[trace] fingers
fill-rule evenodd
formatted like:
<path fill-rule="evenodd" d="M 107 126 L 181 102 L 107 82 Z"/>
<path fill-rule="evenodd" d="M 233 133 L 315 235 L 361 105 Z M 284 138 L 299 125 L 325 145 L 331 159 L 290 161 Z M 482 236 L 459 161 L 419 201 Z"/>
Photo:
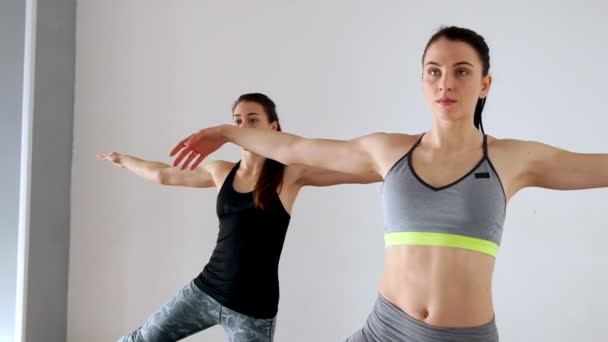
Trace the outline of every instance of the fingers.
<path fill-rule="evenodd" d="M 205 156 L 204 156 L 190 148 L 191 147 L 186 146 L 183 150 L 179 152 L 179 154 L 174 161 L 173 164 L 174 167 L 180 167 L 180 169 L 185 170 L 190 165 L 190 170 L 195 170 L 201 163 L 204 160 Z M 181 167 L 179 166 L 181 163 Z"/>
<path fill-rule="evenodd" d="M 188 155 L 187 159 L 185 161 L 182 165 L 181 169 L 184 170 L 189 166 L 191 162 L 194 158 L 195 157 L 199 154 L 192 150 L 191 150 L 189 154 Z"/>
<path fill-rule="evenodd" d="M 178 167 L 182 160 L 187 156 L 193 151 L 190 147 L 184 145 L 176 158 L 173 163 L 173 164 L 174 167 Z"/>
<path fill-rule="evenodd" d="M 99 153 L 101 154 L 97 154 L 97 158 L 103 160 L 109 160 L 113 153 Z"/>
<path fill-rule="evenodd" d="M 170 153 L 170 157 L 172 157 L 180 150 L 186 146 L 186 142 L 195 134 L 192 134 L 187 137 L 179 142 L 171 151 Z"/>
<path fill-rule="evenodd" d="M 170 152 L 170 157 L 172 157 L 180 150 L 186 146 L 184 142 L 185 141 L 180 141 Z"/>
<path fill-rule="evenodd" d="M 200 165 L 204 158 L 204 156 L 200 154 L 198 154 L 198 155 L 194 161 L 191 167 L 191 170 L 194 170 Z"/>

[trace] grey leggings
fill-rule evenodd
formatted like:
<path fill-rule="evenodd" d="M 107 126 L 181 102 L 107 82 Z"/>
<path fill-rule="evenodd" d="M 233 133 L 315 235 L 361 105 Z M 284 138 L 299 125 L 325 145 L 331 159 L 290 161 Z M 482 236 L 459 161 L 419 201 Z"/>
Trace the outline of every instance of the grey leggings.
<path fill-rule="evenodd" d="M 345 341 L 348 342 L 499 342 L 498 334 L 494 319 L 487 323 L 476 327 L 458 328 L 445 328 L 432 326 L 418 320 L 410 316 L 379 295 L 375 305 L 366 322 L 363 328 Z"/>
<path fill-rule="evenodd" d="M 276 323 L 276 319 L 257 319 L 226 308 L 197 287 L 194 282 L 190 282 L 169 302 L 161 307 L 160 310 L 147 319 L 144 324 L 128 336 L 120 337 L 118 342 L 170 342 L 179 340 L 218 324 L 222 325 L 230 342 L 272 342 Z"/>

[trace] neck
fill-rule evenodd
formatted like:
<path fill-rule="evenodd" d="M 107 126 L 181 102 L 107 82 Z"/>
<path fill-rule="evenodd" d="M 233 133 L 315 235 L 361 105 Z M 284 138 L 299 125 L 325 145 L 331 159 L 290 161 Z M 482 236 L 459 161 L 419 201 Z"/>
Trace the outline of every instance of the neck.
<path fill-rule="evenodd" d="M 246 150 L 242 150 L 242 154 L 241 163 L 239 169 L 247 174 L 256 175 L 260 174 L 264 164 L 266 158 Z"/>
<path fill-rule="evenodd" d="M 434 120 L 433 126 L 427 135 L 428 135 L 430 145 L 434 148 L 443 150 L 456 151 L 473 147 L 478 147 L 479 145 L 482 134 L 477 128 L 475 128 L 471 120 L 455 121 L 444 121 Z"/>

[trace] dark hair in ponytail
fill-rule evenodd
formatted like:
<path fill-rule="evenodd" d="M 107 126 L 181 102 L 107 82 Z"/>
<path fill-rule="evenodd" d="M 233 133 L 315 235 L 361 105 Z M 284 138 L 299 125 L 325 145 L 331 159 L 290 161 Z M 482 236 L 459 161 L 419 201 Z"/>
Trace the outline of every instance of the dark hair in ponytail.
<path fill-rule="evenodd" d="M 266 159 L 262 168 L 261 173 L 256 183 L 254 191 L 254 200 L 256 207 L 263 209 L 269 209 L 277 189 L 282 185 L 284 170 L 284 165 L 272 159 Z M 277 130 L 281 132 L 281 129 L 275 103 L 266 95 L 259 93 L 242 94 L 234 103 L 232 109 L 233 113 L 238 104 L 242 102 L 251 102 L 256 103 L 262 106 L 269 122 L 277 122 Z"/>
<path fill-rule="evenodd" d="M 483 37 L 470 29 L 452 26 L 440 28 L 429 40 L 424 50 L 423 57 L 423 62 L 426 55 L 427 50 L 433 43 L 442 38 L 452 41 L 460 41 L 469 44 L 477 53 L 482 63 L 482 74 L 485 78 L 489 73 L 490 65 L 490 59 L 489 48 Z M 484 106 L 485 106 L 486 98 L 479 98 L 474 113 L 474 125 L 484 133 L 482 121 L 482 114 Z"/>

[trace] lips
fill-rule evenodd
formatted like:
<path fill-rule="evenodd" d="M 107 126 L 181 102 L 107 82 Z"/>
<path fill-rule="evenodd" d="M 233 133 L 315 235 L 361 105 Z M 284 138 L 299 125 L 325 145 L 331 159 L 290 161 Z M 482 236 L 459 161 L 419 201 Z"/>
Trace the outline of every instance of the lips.
<path fill-rule="evenodd" d="M 449 106 L 457 102 L 457 101 L 448 97 L 443 97 L 435 102 L 443 106 Z"/>

